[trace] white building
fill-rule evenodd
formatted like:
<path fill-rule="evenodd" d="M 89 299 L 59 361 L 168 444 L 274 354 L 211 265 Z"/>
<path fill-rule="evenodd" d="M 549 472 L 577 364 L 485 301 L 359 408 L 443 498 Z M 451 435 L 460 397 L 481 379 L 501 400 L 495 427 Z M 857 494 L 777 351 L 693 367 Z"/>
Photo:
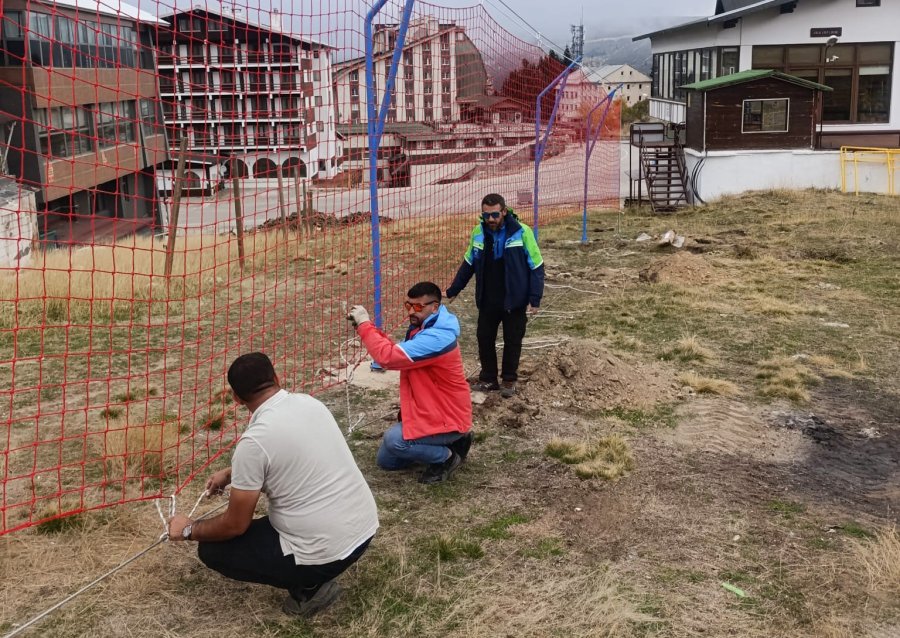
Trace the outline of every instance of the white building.
<path fill-rule="evenodd" d="M 589 77 L 600 85 L 606 94 L 617 88 L 616 98 L 620 99 L 627 105 L 633 105 L 649 97 L 650 95 L 651 78 L 626 63 L 619 65 L 607 65 L 594 69 L 589 73 Z"/>
<path fill-rule="evenodd" d="M 275 178 L 279 167 L 285 176 L 332 178 L 339 172 L 339 159 L 344 151 L 335 129 L 335 113 L 331 88 L 332 84 L 331 47 L 307 38 L 298 38 L 282 31 L 279 13 L 273 12 L 270 25 L 262 25 L 233 13 L 195 9 L 177 12 L 166 19 L 170 27 L 160 30 L 159 55 L 160 91 L 167 129 L 176 133 L 169 136 L 173 148 L 177 148 L 182 136 L 187 136 L 190 156 L 198 160 L 226 162 L 232 156 L 240 176 Z"/>
<path fill-rule="evenodd" d="M 462 27 L 452 23 L 445 24 L 432 17 L 422 17 L 412 21 L 408 29 L 392 95 L 392 101 L 387 116 L 387 122 L 456 122 L 461 120 L 460 98 L 469 98 L 486 94 L 489 86 L 487 74 L 481 55 Z M 367 120 L 367 100 L 365 66 L 365 58 L 361 57 L 336 64 L 334 72 L 334 91 L 338 113 L 338 122 L 345 124 L 356 124 Z M 373 39 L 376 104 L 380 105 L 383 98 L 392 57 L 399 30 L 396 24 L 376 25 Z"/>
<path fill-rule="evenodd" d="M 749 69 L 773 69 L 826 85 L 834 90 L 825 94 L 823 110 L 822 148 L 837 148 L 844 145 L 883 147 L 900 147 L 900 73 L 897 50 L 900 39 L 900 3 L 895 0 L 718 0 L 715 15 L 635 37 L 650 39 L 653 57 L 650 115 L 671 122 L 684 122 L 686 93 L 680 87 L 690 83 Z"/>

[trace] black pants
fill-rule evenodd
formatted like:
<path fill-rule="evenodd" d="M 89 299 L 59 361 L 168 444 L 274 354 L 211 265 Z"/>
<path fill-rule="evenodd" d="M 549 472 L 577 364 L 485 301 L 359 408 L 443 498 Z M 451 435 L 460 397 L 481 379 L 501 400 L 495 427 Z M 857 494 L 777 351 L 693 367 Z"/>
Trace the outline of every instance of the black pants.
<path fill-rule="evenodd" d="M 496 348 L 496 340 L 499 326 L 502 322 L 504 346 L 503 350 L 501 378 L 505 381 L 516 381 L 523 340 L 526 331 L 527 317 L 525 307 L 507 312 L 501 307 L 485 307 L 479 310 L 477 329 L 477 337 L 481 367 L 480 380 L 489 382 L 498 380 L 498 366 Z"/>
<path fill-rule="evenodd" d="M 278 533 L 272 526 L 267 516 L 253 520 L 245 533 L 227 541 L 198 543 L 198 555 L 201 561 L 210 568 L 231 579 L 269 585 L 288 590 L 293 597 L 299 601 L 307 600 L 315 594 L 322 585 L 340 575 L 364 553 L 370 542 L 370 538 L 357 547 L 350 556 L 342 560 L 320 565 L 296 565 L 293 555 L 283 556 Z"/>

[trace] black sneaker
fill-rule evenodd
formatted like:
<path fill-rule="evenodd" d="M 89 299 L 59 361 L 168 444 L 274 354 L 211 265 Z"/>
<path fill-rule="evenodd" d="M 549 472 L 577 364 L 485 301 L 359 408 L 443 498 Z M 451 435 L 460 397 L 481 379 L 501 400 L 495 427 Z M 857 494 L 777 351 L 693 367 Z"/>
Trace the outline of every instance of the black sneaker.
<path fill-rule="evenodd" d="M 419 482 L 425 484 L 434 484 L 447 480 L 452 474 L 462 463 L 462 457 L 451 448 L 451 456 L 444 462 L 430 465 L 426 468 L 420 477 Z"/>
<path fill-rule="evenodd" d="M 339 585 L 335 580 L 324 583 L 312 597 L 306 600 L 296 600 L 293 595 L 289 594 L 283 603 L 282 608 L 284 612 L 290 615 L 305 617 L 309 617 L 330 606 L 337 598 L 341 594 L 341 589 Z"/>
<path fill-rule="evenodd" d="M 503 381 L 500 387 L 500 393 L 501 397 L 505 398 L 509 398 L 513 397 L 516 393 L 517 381 Z"/>
<path fill-rule="evenodd" d="M 496 391 L 500 389 L 500 384 L 496 381 L 489 381 L 479 380 L 474 382 L 470 383 L 470 388 L 474 391 L 487 392 L 491 392 Z"/>
<path fill-rule="evenodd" d="M 462 462 L 465 461 L 473 441 L 473 436 L 472 432 L 465 433 L 459 438 L 448 446 L 451 450 L 459 456 Z"/>

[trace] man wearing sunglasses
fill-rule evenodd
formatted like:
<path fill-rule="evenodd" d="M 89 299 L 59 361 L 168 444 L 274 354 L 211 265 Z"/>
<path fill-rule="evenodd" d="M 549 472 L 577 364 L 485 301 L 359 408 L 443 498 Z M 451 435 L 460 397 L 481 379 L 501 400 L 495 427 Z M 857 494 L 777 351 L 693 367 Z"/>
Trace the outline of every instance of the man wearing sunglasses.
<path fill-rule="evenodd" d="M 543 260 L 532 230 L 507 208 L 503 196 L 491 193 L 482 199 L 482 221 L 473 229 L 464 259 L 446 294 L 448 301 L 452 301 L 465 287 L 474 273 L 476 280 L 475 302 L 478 309 L 477 337 L 481 367 L 478 382 L 472 386 L 482 391 L 499 391 L 504 398 L 512 397 L 516 393 L 517 373 L 528 315 L 538 313 L 544 286 L 544 269 Z M 503 384 L 498 384 L 498 365 L 496 349 L 497 331 L 502 323 L 504 344 L 500 377 Z"/>
<path fill-rule="evenodd" d="M 363 305 L 354 305 L 348 315 L 372 359 L 387 370 L 400 370 L 400 415 L 397 422 L 384 435 L 377 457 L 377 464 L 384 470 L 401 470 L 418 463 L 427 465 L 418 482 L 429 484 L 445 481 L 465 460 L 472 442 L 472 413 L 470 389 L 466 381 L 458 341 L 460 332 L 459 321 L 441 302 L 441 290 L 435 283 L 420 281 L 409 290 L 404 305 L 410 324 L 403 342 L 395 344 L 388 335 L 375 327 Z"/>

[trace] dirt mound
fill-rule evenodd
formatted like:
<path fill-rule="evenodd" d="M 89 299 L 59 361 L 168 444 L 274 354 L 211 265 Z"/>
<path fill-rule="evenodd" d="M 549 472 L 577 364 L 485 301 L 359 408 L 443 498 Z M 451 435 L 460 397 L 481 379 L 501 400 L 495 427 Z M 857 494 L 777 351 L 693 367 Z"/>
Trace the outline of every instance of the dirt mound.
<path fill-rule="evenodd" d="M 342 216 L 338 216 L 315 211 L 308 219 L 304 219 L 296 212 L 286 216 L 284 224 L 290 229 L 294 230 L 301 229 L 305 226 L 312 226 L 320 228 L 347 226 L 362 224 L 369 224 L 371 220 L 371 213 L 367 211 L 359 211 Z M 280 218 L 268 220 L 256 228 L 256 230 L 265 230 L 281 228 L 283 224 Z M 379 221 L 381 224 L 394 222 L 392 218 L 380 214 Z"/>
<path fill-rule="evenodd" d="M 656 260 L 639 273 L 639 280 L 650 283 L 699 284 L 710 282 L 712 276 L 711 269 L 702 256 L 687 252 L 680 252 Z"/>
<path fill-rule="evenodd" d="M 580 410 L 643 409 L 673 397 L 677 386 L 670 374 L 657 367 L 628 360 L 609 352 L 598 342 L 586 340 L 573 340 L 551 351 L 543 359 L 530 361 L 522 370 L 529 376 L 520 393 L 528 405 L 552 408 L 576 408 Z"/>

